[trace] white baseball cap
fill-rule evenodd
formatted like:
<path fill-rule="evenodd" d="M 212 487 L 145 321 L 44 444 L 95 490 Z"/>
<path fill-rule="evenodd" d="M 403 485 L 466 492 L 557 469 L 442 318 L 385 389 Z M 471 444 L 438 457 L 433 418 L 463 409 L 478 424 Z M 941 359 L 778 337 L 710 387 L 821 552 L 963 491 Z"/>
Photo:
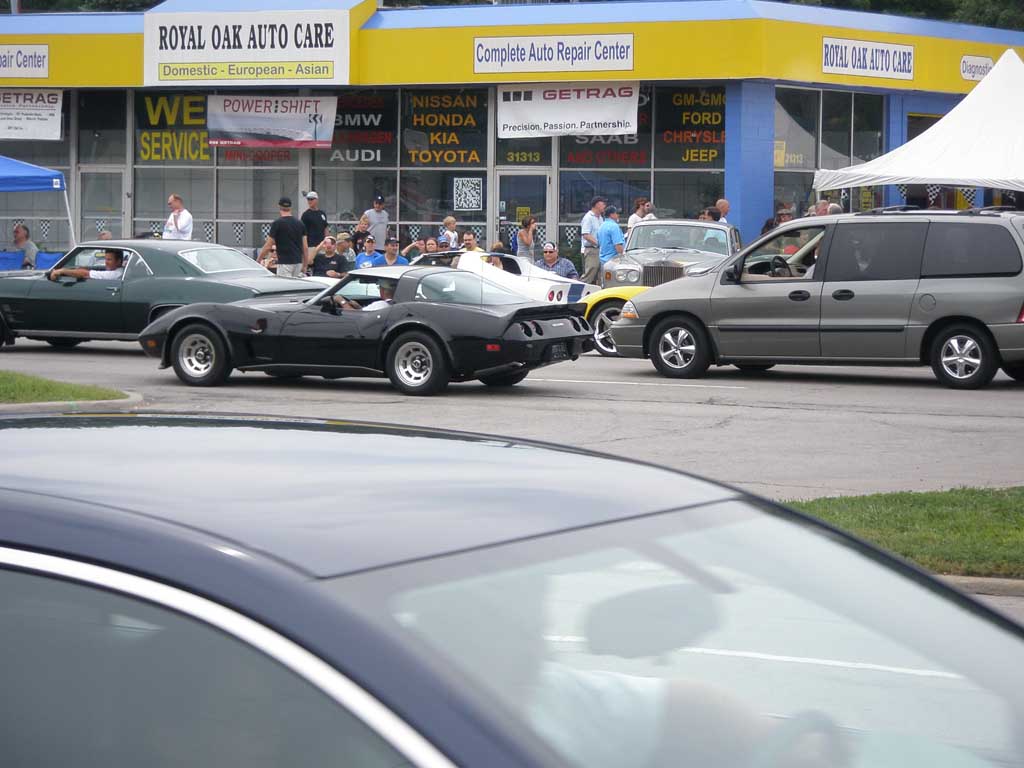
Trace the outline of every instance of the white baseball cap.
<path fill-rule="evenodd" d="M 318 194 L 314 191 L 308 191 L 305 196 L 307 200 L 316 199 L 318 199 Z"/>

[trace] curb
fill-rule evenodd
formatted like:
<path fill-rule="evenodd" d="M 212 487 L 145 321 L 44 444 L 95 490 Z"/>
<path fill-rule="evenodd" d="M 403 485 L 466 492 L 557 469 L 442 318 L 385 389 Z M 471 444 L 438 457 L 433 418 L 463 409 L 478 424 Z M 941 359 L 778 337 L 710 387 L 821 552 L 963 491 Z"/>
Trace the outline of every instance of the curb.
<path fill-rule="evenodd" d="M 963 592 L 976 595 L 1019 597 L 1024 597 L 1024 580 L 1018 579 L 996 578 L 965 576 L 937 575 L 937 577 L 949 585 Z"/>
<path fill-rule="evenodd" d="M 130 411 L 141 405 L 143 401 L 142 394 L 126 391 L 127 398 L 113 400 L 40 402 L 28 403 L 4 404 L 0 405 L 0 416 L 7 414 L 83 413 L 121 412 Z"/>

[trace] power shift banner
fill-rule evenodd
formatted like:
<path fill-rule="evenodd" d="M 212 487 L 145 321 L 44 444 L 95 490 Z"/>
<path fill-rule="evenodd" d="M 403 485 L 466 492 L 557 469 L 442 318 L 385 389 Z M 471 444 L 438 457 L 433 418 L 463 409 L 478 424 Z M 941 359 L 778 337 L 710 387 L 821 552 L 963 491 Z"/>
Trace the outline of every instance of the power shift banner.
<path fill-rule="evenodd" d="M 638 111 L 640 87 L 638 82 L 610 82 L 606 83 L 587 83 L 499 86 L 497 107 L 498 137 L 503 139 L 560 136 L 603 135 L 632 135 L 638 132 Z"/>
<path fill-rule="evenodd" d="M 207 96 L 207 118 L 208 142 L 210 146 L 257 147 L 275 147 L 331 149 L 337 106 L 337 97 L 275 97 L 243 94 Z"/>

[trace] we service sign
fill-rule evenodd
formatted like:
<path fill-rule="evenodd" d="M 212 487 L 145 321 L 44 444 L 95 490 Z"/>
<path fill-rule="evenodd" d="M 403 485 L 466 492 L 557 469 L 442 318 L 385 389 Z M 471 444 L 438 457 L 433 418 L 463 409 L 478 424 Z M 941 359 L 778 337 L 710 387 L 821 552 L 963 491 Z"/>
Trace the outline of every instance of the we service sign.
<path fill-rule="evenodd" d="M 345 10 L 224 13 L 146 13 L 144 22 L 145 86 L 226 85 L 323 85 L 347 84 L 349 79 L 349 17 Z"/>

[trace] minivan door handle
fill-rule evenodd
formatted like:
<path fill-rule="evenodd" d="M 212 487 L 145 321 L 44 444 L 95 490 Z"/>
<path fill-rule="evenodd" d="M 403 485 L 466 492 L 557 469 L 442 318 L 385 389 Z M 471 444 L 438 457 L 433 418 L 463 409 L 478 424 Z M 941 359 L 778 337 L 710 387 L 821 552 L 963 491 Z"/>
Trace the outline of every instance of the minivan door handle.
<path fill-rule="evenodd" d="M 807 301 L 810 297 L 810 292 L 805 290 L 796 290 L 789 293 L 788 296 L 789 299 L 795 301 Z"/>
<path fill-rule="evenodd" d="M 852 290 L 844 289 L 833 291 L 832 296 L 835 300 L 841 301 L 845 301 L 850 300 L 854 298 L 855 294 Z"/>

